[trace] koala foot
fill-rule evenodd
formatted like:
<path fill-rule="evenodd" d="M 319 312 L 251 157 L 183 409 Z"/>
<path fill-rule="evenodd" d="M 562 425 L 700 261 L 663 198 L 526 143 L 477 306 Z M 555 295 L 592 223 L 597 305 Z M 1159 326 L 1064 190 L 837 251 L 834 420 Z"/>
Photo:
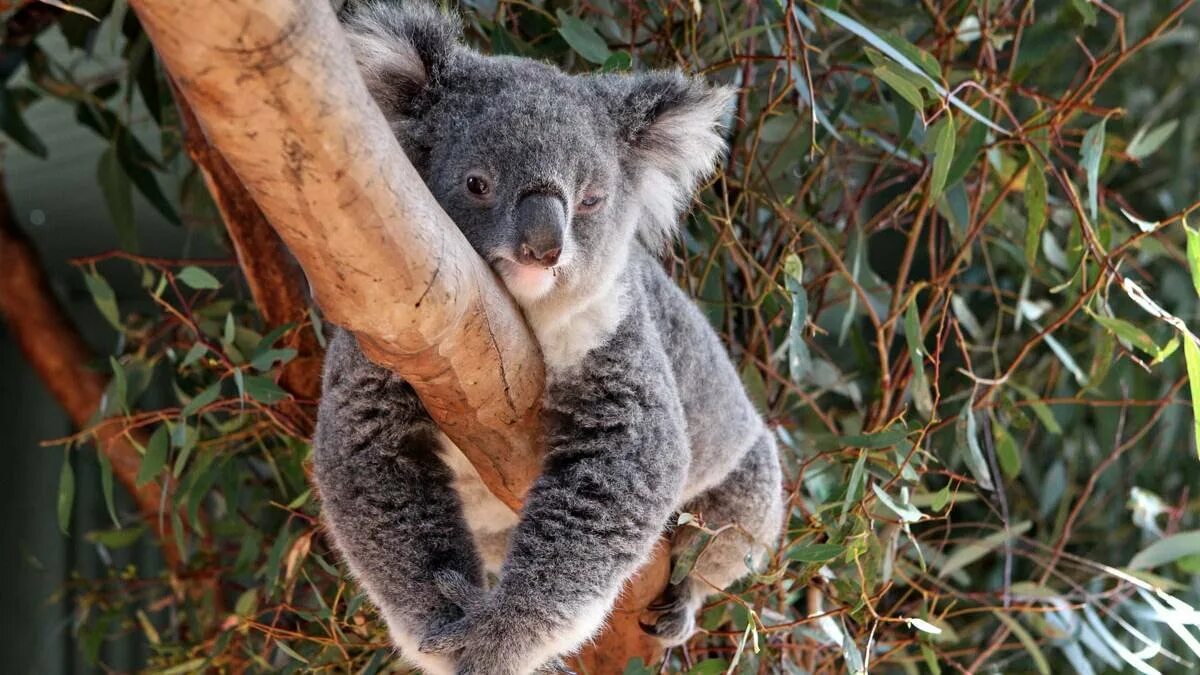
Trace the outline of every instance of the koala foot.
<path fill-rule="evenodd" d="M 672 647 L 686 643 L 696 629 L 695 613 L 698 608 L 693 604 L 690 580 L 686 579 L 677 585 L 669 586 L 657 600 L 646 609 L 655 616 L 651 622 L 638 621 L 640 625 L 646 633 L 655 637 L 667 647 Z"/>

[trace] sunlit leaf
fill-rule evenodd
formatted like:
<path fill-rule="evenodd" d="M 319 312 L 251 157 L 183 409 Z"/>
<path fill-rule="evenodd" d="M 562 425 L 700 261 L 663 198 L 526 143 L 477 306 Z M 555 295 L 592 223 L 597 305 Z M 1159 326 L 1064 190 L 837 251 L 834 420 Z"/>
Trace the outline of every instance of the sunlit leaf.
<path fill-rule="evenodd" d="M 71 453 L 68 449 L 64 454 L 63 462 L 60 471 L 57 498 L 57 516 L 59 529 L 63 535 L 69 534 L 69 529 L 75 497 L 75 476 L 71 461 Z"/>

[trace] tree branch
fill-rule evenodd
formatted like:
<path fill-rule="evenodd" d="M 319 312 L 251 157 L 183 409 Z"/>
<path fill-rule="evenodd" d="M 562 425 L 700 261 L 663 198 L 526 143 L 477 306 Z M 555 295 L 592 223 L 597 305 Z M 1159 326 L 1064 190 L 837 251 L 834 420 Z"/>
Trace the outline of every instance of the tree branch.
<path fill-rule="evenodd" d="M 270 329 L 291 322 L 301 327 L 307 320 L 308 304 L 304 291 L 306 285 L 302 273 L 292 262 L 285 245 L 226 160 L 207 140 L 194 113 L 173 82 L 172 90 L 181 118 L 185 150 L 200 170 L 220 213 L 255 304 Z M 322 352 L 314 330 L 298 328 L 289 332 L 285 339 L 287 346 L 297 349 L 297 356 L 284 366 L 280 377 L 282 386 L 296 397 L 312 402 L 319 398 Z M 292 414 L 295 419 L 303 419 L 311 431 L 312 422 L 308 415 Z"/>

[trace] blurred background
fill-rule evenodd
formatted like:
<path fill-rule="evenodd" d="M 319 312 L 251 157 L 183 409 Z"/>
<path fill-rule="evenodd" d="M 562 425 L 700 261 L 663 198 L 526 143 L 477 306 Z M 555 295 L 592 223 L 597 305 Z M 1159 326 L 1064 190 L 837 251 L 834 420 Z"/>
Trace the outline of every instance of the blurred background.
<path fill-rule="evenodd" d="M 700 196 L 666 265 L 706 311 L 780 438 L 793 512 L 771 565 L 705 610 L 702 633 L 662 664 L 666 672 L 1192 672 L 1200 664 L 1200 542 L 1194 393 L 1200 384 L 1200 354 L 1193 341 L 1200 289 L 1200 238 L 1186 222 L 1200 197 L 1200 13 L 1191 2 L 1061 0 L 659 2 L 535 1 L 450 4 L 464 18 L 467 41 L 484 52 L 530 55 L 581 73 L 679 67 L 740 88 L 728 162 Z M 7 470 L 0 473 L 1 665 L 10 673 L 257 671 L 396 672 L 381 623 L 323 543 L 304 470 L 314 397 L 301 378 L 319 358 L 320 317 L 306 306 L 283 320 L 259 304 L 237 265 L 227 228 L 191 157 L 166 73 L 125 1 L 0 1 L 0 142 L 7 207 L 0 257 L 0 428 L 7 430 Z M 70 329 L 86 344 L 67 377 L 38 366 L 21 341 L 38 330 L 14 279 L 27 240 Z M 63 410 L 61 393 L 100 386 L 84 425 Z M 97 429 L 121 429 L 113 450 L 97 452 Z"/>

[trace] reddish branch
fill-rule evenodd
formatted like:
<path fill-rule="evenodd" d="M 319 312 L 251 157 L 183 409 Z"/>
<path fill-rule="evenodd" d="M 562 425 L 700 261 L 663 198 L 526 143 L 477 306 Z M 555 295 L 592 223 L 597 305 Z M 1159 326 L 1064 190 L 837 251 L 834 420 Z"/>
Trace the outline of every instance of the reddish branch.
<path fill-rule="evenodd" d="M 55 297 L 32 242 L 15 224 L 7 194 L 0 174 L 0 313 L 26 359 L 77 427 L 84 428 L 93 423 L 107 385 L 107 378 L 87 366 L 95 357 Z M 168 566 L 177 570 L 181 563 L 171 531 L 170 519 L 159 517 L 164 495 L 158 483 L 151 481 L 140 487 L 135 483 L 142 456 L 121 424 L 101 423 L 91 430 L 99 449 L 111 463 L 115 476 L 134 498 L 139 512 L 155 533 Z"/>

